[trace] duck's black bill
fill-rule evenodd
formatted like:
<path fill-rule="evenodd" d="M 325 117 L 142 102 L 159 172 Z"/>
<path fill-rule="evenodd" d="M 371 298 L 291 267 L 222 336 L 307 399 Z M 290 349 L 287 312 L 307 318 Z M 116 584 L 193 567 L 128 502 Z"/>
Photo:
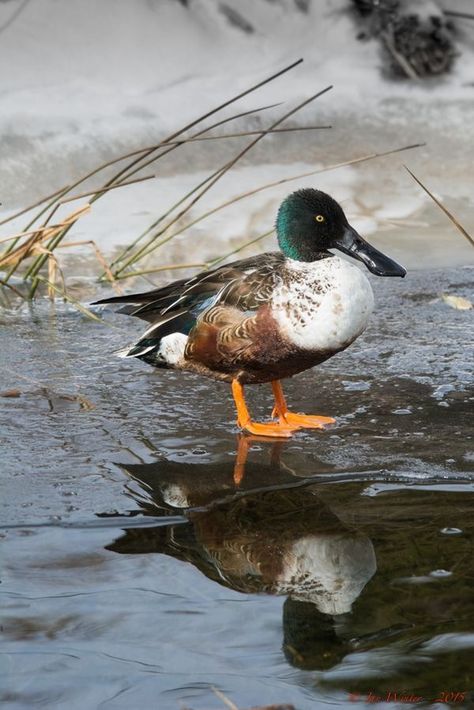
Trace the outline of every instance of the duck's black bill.
<path fill-rule="evenodd" d="M 348 226 L 345 230 L 342 238 L 336 241 L 333 246 L 344 253 L 363 262 L 371 272 L 379 276 L 388 276 L 403 277 L 407 274 L 405 268 L 378 250 L 363 239 L 352 227 Z"/>

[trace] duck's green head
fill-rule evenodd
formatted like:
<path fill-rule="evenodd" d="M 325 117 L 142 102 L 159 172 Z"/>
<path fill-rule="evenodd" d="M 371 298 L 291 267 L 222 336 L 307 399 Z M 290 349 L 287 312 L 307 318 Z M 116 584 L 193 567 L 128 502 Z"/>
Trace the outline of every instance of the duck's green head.
<path fill-rule="evenodd" d="M 311 262 L 331 255 L 328 249 L 337 249 L 363 262 L 372 273 L 381 276 L 405 276 L 406 270 L 394 261 L 380 252 L 363 239 L 349 223 L 340 205 L 329 195 L 321 191 L 307 188 L 299 190 L 289 195 L 281 204 L 277 215 L 276 228 L 279 246 L 285 256 L 298 261 Z"/>

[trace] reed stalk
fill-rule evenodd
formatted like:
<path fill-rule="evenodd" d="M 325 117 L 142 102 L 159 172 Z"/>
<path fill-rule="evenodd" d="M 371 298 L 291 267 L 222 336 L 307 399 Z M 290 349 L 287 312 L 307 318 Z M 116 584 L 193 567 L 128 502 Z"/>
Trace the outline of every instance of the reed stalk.
<path fill-rule="evenodd" d="M 404 167 L 411 176 L 416 182 L 428 195 L 439 208 L 443 211 L 458 230 L 468 241 L 474 248 L 474 240 L 468 232 L 453 214 L 445 207 L 441 201 L 437 199 L 433 193 L 422 183 L 420 179 L 416 177 L 412 171 L 405 165 Z"/>
<path fill-rule="evenodd" d="M 181 234 L 186 230 L 214 214 L 239 201 L 247 198 L 265 190 L 290 182 L 340 168 L 349 166 L 420 147 L 424 145 L 423 143 L 418 143 L 378 153 L 372 153 L 346 161 L 329 165 L 318 169 L 297 174 L 290 177 L 270 182 L 258 187 L 240 194 L 207 211 L 181 227 L 167 237 L 167 241 Z M 145 251 L 140 258 L 144 258 L 154 250 Z"/>
<path fill-rule="evenodd" d="M 143 246 L 136 252 L 129 257 L 114 273 L 117 275 L 136 261 L 143 256 L 144 252 L 150 253 L 164 244 L 172 237 L 166 237 L 157 243 L 157 239 L 191 209 L 214 184 L 220 179 L 246 154 L 271 131 L 290 117 L 312 102 L 332 89 L 332 86 L 328 86 L 314 94 L 286 113 L 255 138 L 246 146 L 238 152 L 236 156 L 219 169 L 207 183 L 179 213 L 173 217 L 171 221 L 163 227 Z"/>
<path fill-rule="evenodd" d="M 161 147 L 165 145 L 196 125 L 240 99 L 284 74 L 299 65 L 303 60 L 299 59 L 256 84 L 234 96 L 182 127 L 154 146 L 131 153 L 103 164 L 78 180 L 74 183 L 52 194 L 52 201 L 48 202 L 25 228 L 28 229 L 51 207 L 58 198 L 62 197 L 75 187 L 105 168 L 130 156 L 139 154 L 133 161 L 107 181 L 103 187 L 109 187 L 116 182 L 117 186 L 137 172 L 169 152 L 179 147 L 180 143 L 171 146 L 165 151 L 140 166 L 140 162 L 157 151 Z M 32 272 L 35 277 L 44 263 L 44 259 L 39 259 L 36 263 Z M 106 193 L 103 191 L 92 196 L 91 203 Z M 11 251 L 17 244 L 14 240 L 7 250 Z M 233 120 L 232 117 L 215 125 L 220 125 L 229 120 Z M 7 282 L 14 270 L 6 276 Z M 208 127 L 201 132 L 204 133 L 212 127 Z M 3 222 L 13 219 L 12 215 Z M 252 110 L 244 113 L 251 113 L 256 110 Z"/>

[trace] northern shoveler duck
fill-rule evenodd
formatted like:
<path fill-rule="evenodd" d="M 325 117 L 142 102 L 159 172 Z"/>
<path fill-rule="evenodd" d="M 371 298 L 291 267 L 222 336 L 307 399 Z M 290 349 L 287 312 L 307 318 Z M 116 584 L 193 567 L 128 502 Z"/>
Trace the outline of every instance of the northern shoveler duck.
<path fill-rule="evenodd" d="M 328 251 L 333 248 L 364 263 L 371 272 L 379 276 L 405 276 L 404 268 L 366 242 L 350 225 L 340 205 L 329 195 L 315 189 L 301 189 L 289 195 L 282 203 L 278 212 L 276 228 L 280 252 L 266 253 L 234 262 L 148 292 L 104 299 L 96 303 L 129 303 L 121 312 L 142 318 L 151 324 L 139 340 L 121 352 L 123 357 L 136 357 L 156 367 L 188 371 L 231 383 L 240 428 L 256 435 L 286 438 L 299 428 L 322 428 L 335 420 L 329 417 L 288 412 L 280 381 L 321 363 L 348 347 L 366 328 L 373 306 L 373 293 L 368 279 L 361 269 Z M 275 401 L 273 415 L 279 419 L 269 423 L 253 422 L 246 405 L 243 385 L 271 382 Z"/>
<path fill-rule="evenodd" d="M 249 484 L 243 497 L 232 485 L 232 464 L 229 460 L 216 463 L 187 463 L 162 459 L 150 464 L 127 464 L 122 466 L 138 486 L 135 496 L 140 509 L 155 516 L 170 514 L 186 516 L 188 525 L 134 527 L 122 531 L 121 537 L 108 545 L 106 549 L 125 554 L 161 553 L 189 562 L 210 579 L 226 587 L 244 593 L 262 593 L 286 596 L 295 601 L 310 603 L 326 615 L 347 614 L 367 583 L 376 572 L 377 564 L 373 543 L 366 535 L 345 525 L 324 501 L 311 489 L 294 486 L 294 478 L 274 461 L 269 465 L 260 463 L 249 464 Z M 279 490 L 270 490 L 268 481 L 278 482 Z M 304 636 L 308 639 L 308 627 Z"/>

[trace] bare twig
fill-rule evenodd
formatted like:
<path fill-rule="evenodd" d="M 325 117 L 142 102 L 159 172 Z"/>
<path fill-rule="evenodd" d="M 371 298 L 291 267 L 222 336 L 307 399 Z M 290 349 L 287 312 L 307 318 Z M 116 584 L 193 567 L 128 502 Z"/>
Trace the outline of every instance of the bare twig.
<path fill-rule="evenodd" d="M 156 178 L 156 174 L 153 174 L 133 179 L 129 181 L 124 181 L 123 183 L 116 185 L 111 185 L 107 187 L 100 188 L 85 192 L 59 201 L 58 205 L 62 205 L 75 200 L 93 195 L 110 191 L 120 187 L 123 187 L 141 182 L 147 181 Z"/>
<path fill-rule="evenodd" d="M 413 80 L 419 80 L 419 76 L 411 64 L 396 48 L 391 38 L 387 32 L 382 32 L 381 36 L 387 48 L 395 60 L 399 65 L 403 72 L 409 78 Z"/>

